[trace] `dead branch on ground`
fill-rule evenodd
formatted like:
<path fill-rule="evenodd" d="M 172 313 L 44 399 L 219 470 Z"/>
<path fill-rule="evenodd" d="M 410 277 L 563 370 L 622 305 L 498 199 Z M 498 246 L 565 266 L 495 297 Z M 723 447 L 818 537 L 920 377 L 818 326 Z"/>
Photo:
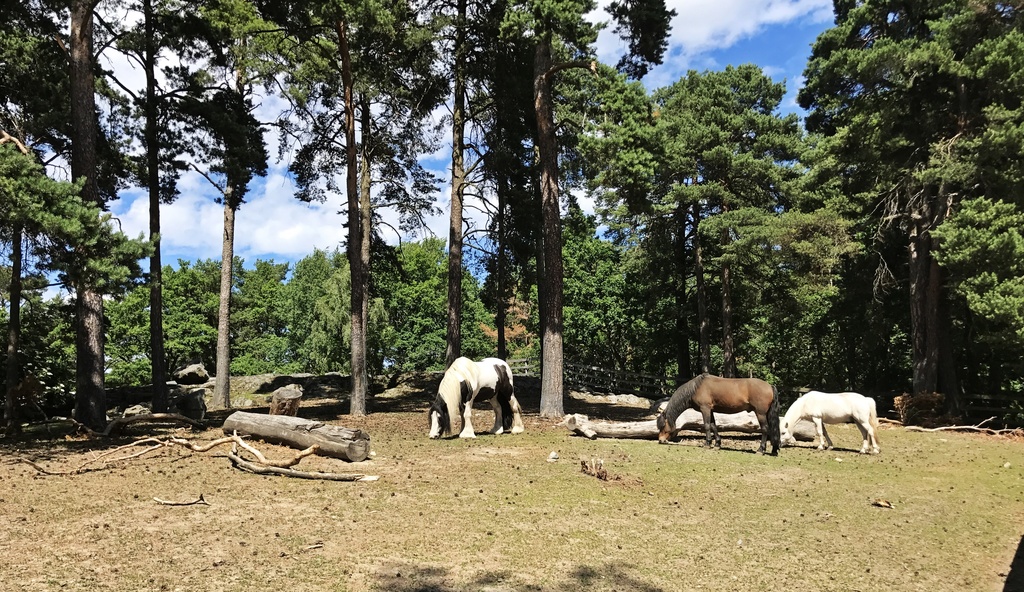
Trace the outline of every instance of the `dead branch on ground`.
<path fill-rule="evenodd" d="M 54 476 L 76 475 L 93 470 L 100 470 L 111 464 L 137 458 L 161 448 L 178 446 L 194 452 L 206 452 L 218 446 L 228 443 L 233 443 L 232 451 L 228 453 L 228 457 L 236 467 L 253 473 L 262 474 L 270 473 L 308 479 L 318 479 L 340 481 L 376 481 L 378 477 L 359 474 L 346 474 L 297 471 L 288 468 L 297 464 L 304 458 L 317 452 L 318 446 L 314 445 L 297 452 L 290 458 L 283 460 L 271 460 L 236 433 L 230 436 L 222 437 L 202 445 L 195 444 L 184 438 L 174 437 L 163 440 L 151 437 L 145 438 L 105 451 L 81 464 L 77 468 L 66 470 L 52 470 L 36 462 L 26 458 L 18 458 L 13 461 L 30 465 L 43 475 Z M 237 453 L 240 446 L 257 458 L 255 462 L 244 459 Z M 120 452 L 143 445 L 149 445 L 145 449 L 129 454 L 114 456 Z M 206 503 L 200 495 L 200 500 L 191 503 Z M 98 468 L 94 465 L 102 462 Z"/>
<path fill-rule="evenodd" d="M 255 463 L 245 460 L 239 456 L 237 446 L 233 446 L 232 451 L 228 453 L 228 457 L 237 468 L 256 474 L 274 474 L 307 479 L 338 481 L 376 481 L 380 477 L 361 474 L 353 474 L 333 473 L 300 471 L 288 468 Z"/>
<path fill-rule="evenodd" d="M 981 427 L 985 424 L 995 420 L 995 415 L 974 425 L 966 425 L 946 426 L 931 428 L 926 428 L 918 426 L 905 426 L 905 430 L 919 432 L 963 431 L 985 433 L 985 434 L 1001 436 L 1011 435 L 1018 436 L 1024 436 L 1024 431 L 1020 428 L 992 429 L 994 428 Z"/>

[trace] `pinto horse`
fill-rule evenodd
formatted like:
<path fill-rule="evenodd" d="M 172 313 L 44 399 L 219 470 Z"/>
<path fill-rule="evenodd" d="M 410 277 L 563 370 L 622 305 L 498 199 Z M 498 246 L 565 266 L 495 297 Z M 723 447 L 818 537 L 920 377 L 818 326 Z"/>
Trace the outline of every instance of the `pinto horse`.
<path fill-rule="evenodd" d="M 694 378 L 679 387 L 670 398 L 664 409 L 657 417 L 660 443 L 666 443 L 677 436 L 676 421 L 686 408 L 691 408 L 700 411 L 703 417 L 707 446 L 711 446 L 713 432 L 717 448 L 721 448 L 721 438 L 714 420 L 713 412 L 725 413 L 754 412 L 761 429 L 761 440 L 758 453 L 765 453 L 767 440 L 771 437 L 772 455 L 777 455 L 780 445 L 780 430 L 779 407 L 776 389 L 763 380 L 751 378 L 724 378 L 704 373 Z"/>
<path fill-rule="evenodd" d="M 828 434 L 824 424 L 855 423 L 861 432 L 863 442 L 860 453 L 878 454 L 880 450 L 877 438 L 878 419 L 875 401 L 856 392 L 826 393 L 818 391 L 809 391 L 797 399 L 787 411 L 782 421 L 782 442 L 788 445 L 797 442 L 790 432 L 800 419 L 809 419 L 814 423 L 817 435 L 820 440 L 818 450 L 824 450 L 826 442 L 829 449 L 834 446 Z"/>
<path fill-rule="evenodd" d="M 498 434 L 508 431 L 514 434 L 524 432 L 521 408 L 515 396 L 512 373 L 506 362 L 497 358 L 487 358 L 477 362 L 465 357 L 460 357 L 455 360 L 445 373 L 439 385 L 437 394 L 428 412 L 430 427 L 429 438 L 434 439 L 453 432 L 452 418 L 460 415 L 463 421 L 459 438 L 476 438 L 471 418 L 474 400 L 489 400 L 495 413 L 495 421 L 491 433 Z"/>

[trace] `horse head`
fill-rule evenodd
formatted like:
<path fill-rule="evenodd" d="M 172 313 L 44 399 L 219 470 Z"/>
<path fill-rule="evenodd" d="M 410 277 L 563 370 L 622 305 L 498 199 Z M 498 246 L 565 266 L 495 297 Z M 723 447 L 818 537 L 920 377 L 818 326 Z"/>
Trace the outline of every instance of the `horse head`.
<path fill-rule="evenodd" d="M 440 438 L 443 435 L 450 433 L 450 418 L 447 405 L 443 399 L 439 397 L 435 399 L 428 411 L 428 420 L 430 425 L 429 438 L 434 439 Z"/>
<path fill-rule="evenodd" d="M 787 446 L 796 444 L 796 439 L 791 433 L 789 429 L 789 423 L 785 418 L 780 421 L 780 440 L 782 445 L 787 445 Z"/>
<path fill-rule="evenodd" d="M 669 422 L 664 412 L 658 414 L 656 423 L 659 431 L 658 438 L 660 443 L 664 444 L 677 437 L 678 431 L 673 424 Z"/>

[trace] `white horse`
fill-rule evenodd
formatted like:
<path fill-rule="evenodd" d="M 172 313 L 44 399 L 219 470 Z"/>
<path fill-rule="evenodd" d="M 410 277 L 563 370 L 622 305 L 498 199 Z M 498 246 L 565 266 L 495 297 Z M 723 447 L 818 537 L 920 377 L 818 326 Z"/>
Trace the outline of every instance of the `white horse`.
<path fill-rule="evenodd" d="M 781 423 L 781 439 L 784 444 L 790 445 L 796 442 L 790 430 L 800 419 L 807 419 L 813 422 L 820 442 L 817 450 L 824 450 L 826 443 L 831 450 L 833 444 L 823 424 L 855 423 L 860 430 L 863 440 L 861 454 L 869 453 L 876 454 L 880 451 L 877 436 L 878 421 L 875 401 L 858 393 L 851 392 L 837 393 L 827 393 L 816 391 L 809 391 L 795 401 L 786 413 Z"/>
<path fill-rule="evenodd" d="M 497 358 L 487 358 L 477 362 L 465 357 L 460 357 L 455 360 L 445 373 L 438 388 L 438 392 L 428 412 L 430 423 L 429 437 L 435 439 L 453 432 L 452 419 L 457 416 L 462 417 L 462 427 L 459 438 L 476 438 L 471 419 L 473 402 L 478 399 L 490 401 L 495 414 L 495 421 L 491 433 L 500 434 L 509 431 L 514 434 L 524 432 L 521 408 L 515 396 L 512 373 L 505 361 Z"/>

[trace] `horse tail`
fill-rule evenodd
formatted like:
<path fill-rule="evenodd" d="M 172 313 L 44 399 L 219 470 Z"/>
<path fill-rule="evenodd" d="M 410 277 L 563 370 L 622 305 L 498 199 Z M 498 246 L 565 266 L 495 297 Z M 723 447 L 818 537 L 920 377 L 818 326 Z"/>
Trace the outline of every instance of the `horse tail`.
<path fill-rule="evenodd" d="M 779 409 L 780 407 L 777 389 L 772 385 L 772 400 L 767 411 L 767 417 L 769 436 L 773 449 L 773 454 L 775 454 L 781 446 L 781 435 Z"/>
<path fill-rule="evenodd" d="M 876 444 L 879 442 L 878 433 L 879 422 L 877 414 L 876 403 L 874 399 L 868 397 L 869 403 L 869 419 L 874 435 Z"/>
<path fill-rule="evenodd" d="M 498 378 L 495 387 L 495 394 L 499 403 L 502 413 L 502 426 L 504 431 L 511 430 L 513 423 L 513 413 L 511 402 L 514 391 L 511 374 L 507 365 L 496 365 L 495 368 Z"/>

